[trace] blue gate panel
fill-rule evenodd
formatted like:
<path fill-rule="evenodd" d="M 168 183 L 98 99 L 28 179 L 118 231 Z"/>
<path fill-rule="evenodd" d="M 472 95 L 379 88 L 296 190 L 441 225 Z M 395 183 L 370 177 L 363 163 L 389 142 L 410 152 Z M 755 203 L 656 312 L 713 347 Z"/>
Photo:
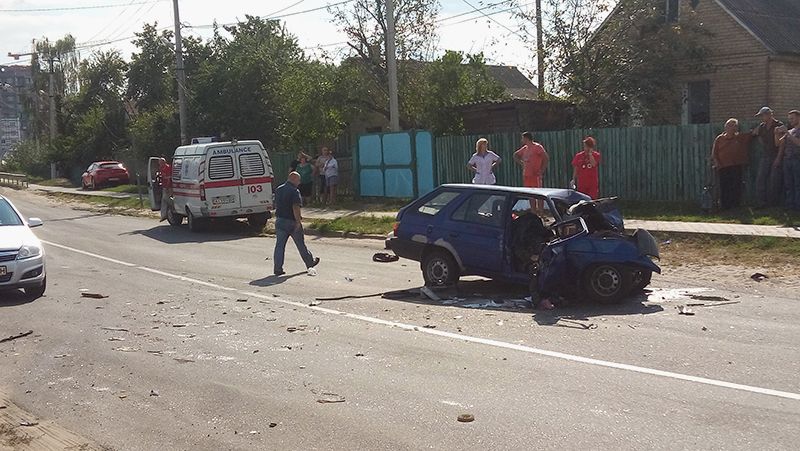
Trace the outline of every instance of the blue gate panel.
<path fill-rule="evenodd" d="M 422 196 L 430 192 L 436 187 L 435 178 L 435 174 L 433 158 L 433 142 L 432 133 L 425 131 L 418 131 L 415 138 L 416 148 L 417 188 L 418 196 Z"/>
<path fill-rule="evenodd" d="M 414 198 L 414 190 L 413 173 L 410 168 L 400 168 L 396 169 L 385 169 L 385 196 L 395 198 Z"/>
<path fill-rule="evenodd" d="M 382 170 L 379 167 L 374 169 L 361 169 L 360 172 L 359 184 L 360 188 L 360 195 L 367 197 L 382 197 L 385 195 L 384 188 L 384 179 Z"/>
<path fill-rule="evenodd" d="M 367 135 L 359 137 L 358 149 L 359 161 L 360 166 L 380 166 L 382 163 L 382 156 L 381 135 Z"/>
<path fill-rule="evenodd" d="M 392 133 L 383 135 L 383 160 L 386 165 L 412 165 L 411 141 L 410 132 L 401 132 L 399 133 Z"/>

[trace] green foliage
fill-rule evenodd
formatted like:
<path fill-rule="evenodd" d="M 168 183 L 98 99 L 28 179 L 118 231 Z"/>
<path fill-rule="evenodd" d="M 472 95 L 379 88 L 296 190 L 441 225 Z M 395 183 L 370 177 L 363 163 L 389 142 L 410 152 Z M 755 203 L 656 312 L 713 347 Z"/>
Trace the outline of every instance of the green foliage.
<path fill-rule="evenodd" d="M 4 171 L 17 172 L 39 177 L 50 177 L 50 153 L 46 145 L 40 144 L 32 140 L 19 142 L 15 147 L 13 152 L 8 155 Z"/>
<path fill-rule="evenodd" d="M 665 23 L 665 2 L 648 0 L 620 0 L 607 20 L 602 21 L 610 12 L 612 3 L 607 0 L 545 0 L 547 28 L 545 33 L 546 67 L 551 90 L 577 104 L 576 125 L 583 127 L 604 127 L 624 125 L 625 120 L 642 117 L 645 123 L 659 124 L 664 122 L 664 116 L 679 108 L 674 80 L 679 71 L 690 72 L 704 66 L 706 54 L 702 39 L 707 35 L 692 9 L 687 7 L 681 11 L 679 22 Z M 524 20 L 532 20 L 531 16 L 523 15 Z"/>
<path fill-rule="evenodd" d="M 442 57 L 431 63 L 423 65 L 422 76 L 424 82 L 416 96 L 410 97 L 419 101 L 419 110 L 415 124 L 416 128 L 428 128 L 439 134 L 455 134 L 463 132 L 462 116 L 457 112 L 456 107 L 467 103 L 490 100 L 499 100 L 504 98 L 504 88 L 488 74 L 483 55 L 465 55 L 461 52 L 447 51 Z"/>

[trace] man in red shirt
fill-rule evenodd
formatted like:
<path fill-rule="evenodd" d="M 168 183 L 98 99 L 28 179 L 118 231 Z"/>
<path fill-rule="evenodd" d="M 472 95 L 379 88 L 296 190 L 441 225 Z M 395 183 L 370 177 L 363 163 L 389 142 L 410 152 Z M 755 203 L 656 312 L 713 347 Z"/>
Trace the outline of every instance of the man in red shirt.
<path fill-rule="evenodd" d="M 599 198 L 599 167 L 601 159 L 601 155 L 596 149 L 596 140 L 592 137 L 588 137 L 583 140 L 584 146 L 582 151 L 576 154 L 572 161 L 572 165 L 574 169 L 572 183 L 576 185 L 576 190 L 588 195 L 593 199 Z"/>
<path fill-rule="evenodd" d="M 514 153 L 514 161 L 523 167 L 523 186 L 531 188 L 539 188 L 543 186 L 543 175 L 547 168 L 549 160 L 549 157 L 544 147 L 533 140 L 533 136 L 531 132 L 525 132 L 522 136 L 523 146 Z"/>

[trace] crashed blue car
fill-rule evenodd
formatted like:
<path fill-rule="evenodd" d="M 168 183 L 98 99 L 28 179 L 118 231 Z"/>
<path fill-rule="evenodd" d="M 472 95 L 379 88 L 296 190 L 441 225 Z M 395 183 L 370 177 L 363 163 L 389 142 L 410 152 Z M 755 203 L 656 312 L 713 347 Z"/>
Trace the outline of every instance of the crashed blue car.
<path fill-rule="evenodd" d="M 643 290 L 650 282 L 653 272 L 660 273 L 660 268 L 652 261 L 659 258 L 658 246 L 652 235 L 645 230 L 625 231 L 622 216 L 614 204 L 614 199 L 593 200 L 578 191 L 562 189 L 539 189 L 493 186 L 449 184 L 441 186 L 432 192 L 399 210 L 393 233 L 388 237 L 386 245 L 400 257 L 420 262 L 424 280 L 427 286 L 445 286 L 455 284 L 461 276 L 479 276 L 529 286 L 538 293 L 568 297 L 584 297 L 603 303 L 619 302 L 633 292 Z"/>

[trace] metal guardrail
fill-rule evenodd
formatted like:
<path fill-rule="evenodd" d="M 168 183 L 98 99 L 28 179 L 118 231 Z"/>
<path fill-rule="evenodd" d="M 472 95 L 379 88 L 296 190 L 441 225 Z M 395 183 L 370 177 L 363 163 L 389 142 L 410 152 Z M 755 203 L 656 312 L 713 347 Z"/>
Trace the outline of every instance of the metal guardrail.
<path fill-rule="evenodd" d="M 19 174 L 0 172 L 0 185 L 3 185 L 15 187 L 29 187 L 28 176 L 24 174 Z"/>

